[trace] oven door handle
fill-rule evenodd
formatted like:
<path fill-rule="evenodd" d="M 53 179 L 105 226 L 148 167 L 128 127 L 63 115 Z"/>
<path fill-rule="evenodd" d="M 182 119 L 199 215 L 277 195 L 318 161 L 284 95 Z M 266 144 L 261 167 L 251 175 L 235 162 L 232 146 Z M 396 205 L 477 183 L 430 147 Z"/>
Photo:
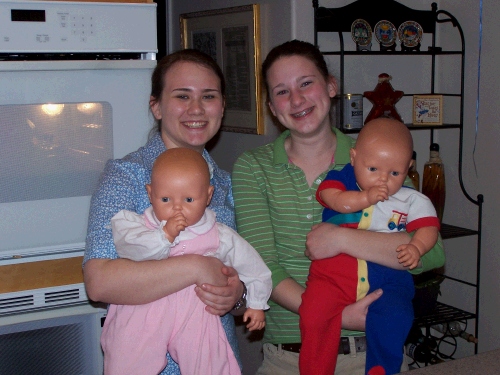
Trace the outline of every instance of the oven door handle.
<path fill-rule="evenodd" d="M 136 69 L 153 69 L 156 65 L 156 60 L 59 60 L 55 61 L 8 61 L 0 62 L 0 72 L 17 71 L 61 71 L 84 70 L 117 70 L 121 69 L 125 70 Z"/>

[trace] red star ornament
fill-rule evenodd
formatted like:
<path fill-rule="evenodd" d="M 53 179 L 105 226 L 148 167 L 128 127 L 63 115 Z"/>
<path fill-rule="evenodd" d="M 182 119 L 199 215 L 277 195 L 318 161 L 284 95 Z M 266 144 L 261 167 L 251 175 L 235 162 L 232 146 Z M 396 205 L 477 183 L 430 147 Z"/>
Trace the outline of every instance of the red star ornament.
<path fill-rule="evenodd" d="M 405 93 L 402 91 L 395 91 L 389 81 L 393 78 L 386 73 L 383 73 L 378 76 L 378 83 L 373 91 L 365 91 L 364 95 L 373 105 L 373 106 L 365 120 L 364 124 L 372 120 L 383 116 L 387 116 L 403 122 L 395 107 L 395 105 Z"/>

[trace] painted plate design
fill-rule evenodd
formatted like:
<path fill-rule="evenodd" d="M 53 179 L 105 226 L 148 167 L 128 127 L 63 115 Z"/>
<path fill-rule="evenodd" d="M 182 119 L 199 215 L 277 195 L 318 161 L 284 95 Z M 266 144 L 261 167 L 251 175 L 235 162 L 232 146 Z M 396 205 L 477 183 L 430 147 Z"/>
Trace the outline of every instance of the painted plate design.
<path fill-rule="evenodd" d="M 351 35 L 354 42 L 361 46 L 366 46 L 370 44 L 372 39 L 372 31 L 371 27 L 368 22 L 362 19 L 357 19 L 352 23 L 351 30 Z"/>
<path fill-rule="evenodd" d="M 393 45 L 396 41 L 397 35 L 397 31 L 394 25 L 389 21 L 385 20 L 381 20 L 375 25 L 374 32 L 375 36 L 377 40 L 381 45 L 385 47 L 389 47 Z"/>
<path fill-rule="evenodd" d="M 422 39 L 423 31 L 421 25 L 414 21 L 406 21 L 399 26 L 398 31 L 398 36 L 404 46 L 409 47 L 414 47 L 418 45 Z"/>

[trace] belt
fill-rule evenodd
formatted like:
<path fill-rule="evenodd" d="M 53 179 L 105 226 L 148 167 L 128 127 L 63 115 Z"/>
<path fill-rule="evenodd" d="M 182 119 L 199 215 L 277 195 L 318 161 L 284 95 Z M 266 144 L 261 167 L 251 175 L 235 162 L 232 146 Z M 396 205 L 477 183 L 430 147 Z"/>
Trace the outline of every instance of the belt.
<path fill-rule="evenodd" d="M 354 352 L 366 352 L 366 336 L 361 336 L 359 337 L 352 337 L 354 344 L 352 348 Z M 340 340 L 338 354 L 345 354 L 343 355 L 351 354 L 351 345 L 349 337 L 341 337 Z M 287 343 L 285 344 L 272 344 L 280 349 L 280 345 L 282 350 L 288 351 L 296 353 L 300 353 L 301 347 L 301 343 Z"/>

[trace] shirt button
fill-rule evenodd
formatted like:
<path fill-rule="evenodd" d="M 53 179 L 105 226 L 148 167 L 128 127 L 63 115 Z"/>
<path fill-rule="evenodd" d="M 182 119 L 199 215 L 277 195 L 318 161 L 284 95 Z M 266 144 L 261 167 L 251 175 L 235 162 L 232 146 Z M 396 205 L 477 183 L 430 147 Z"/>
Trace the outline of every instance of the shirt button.
<path fill-rule="evenodd" d="M 308 219 L 312 219 L 312 214 L 309 214 L 305 217 Z"/>
<path fill-rule="evenodd" d="M 363 277 L 361 277 L 361 282 L 365 282 L 366 279 Z"/>
<path fill-rule="evenodd" d="M 369 213 L 365 212 L 363 214 L 364 217 L 368 217 L 369 215 Z"/>
<path fill-rule="evenodd" d="M 318 184 L 318 186 L 321 182 L 321 178 L 320 180 L 319 178 L 315 180 L 315 184 Z"/>
<path fill-rule="evenodd" d="M 308 196 L 307 199 L 307 200 L 311 201 L 312 200 L 312 196 Z"/>

